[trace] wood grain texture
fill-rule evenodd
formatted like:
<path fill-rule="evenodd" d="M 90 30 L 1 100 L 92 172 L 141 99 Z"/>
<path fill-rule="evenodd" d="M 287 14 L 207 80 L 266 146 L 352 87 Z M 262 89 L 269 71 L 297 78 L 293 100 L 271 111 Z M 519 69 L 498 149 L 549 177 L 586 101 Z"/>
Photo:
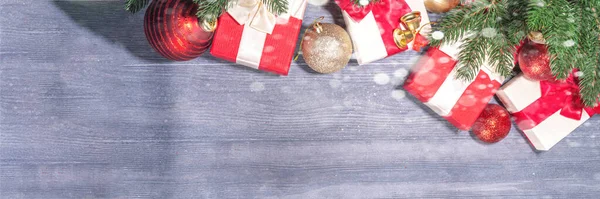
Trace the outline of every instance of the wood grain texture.
<path fill-rule="evenodd" d="M 0 115 L 0 197 L 5 198 L 376 198 L 505 197 L 528 198 L 597 198 L 600 191 L 600 121 L 596 116 L 548 152 L 534 152 L 522 134 L 514 129 L 503 142 L 491 145 L 478 143 L 467 132 L 459 132 L 411 97 L 396 99 L 390 94 L 402 84 L 403 79 L 392 74 L 408 70 L 418 57 L 417 53 L 409 52 L 360 67 L 354 62 L 341 72 L 330 75 L 313 74 L 301 60 L 292 64 L 289 77 L 279 77 L 222 61 L 206 55 L 189 62 L 171 62 L 158 56 L 145 41 L 143 30 L 143 12 L 132 15 L 124 11 L 122 1 L 2 0 L 0 4 Z M 323 7 L 308 5 L 304 26 L 320 15 L 341 24 L 340 11 L 331 2 Z M 393 78 L 389 85 L 377 85 L 373 77 L 380 72 Z"/>

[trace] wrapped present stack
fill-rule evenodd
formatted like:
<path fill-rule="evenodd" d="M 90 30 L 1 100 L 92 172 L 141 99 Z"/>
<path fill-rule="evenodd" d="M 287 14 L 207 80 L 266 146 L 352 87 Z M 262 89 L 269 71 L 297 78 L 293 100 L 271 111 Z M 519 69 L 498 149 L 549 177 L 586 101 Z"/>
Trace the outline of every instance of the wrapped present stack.
<path fill-rule="evenodd" d="M 307 4 L 306 0 L 288 0 L 288 12 L 277 16 L 269 12 L 266 5 L 260 0 L 241 0 L 235 5 L 229 8 L 226 13 L 222 14 L 218 21 L 218 26 L 215 32 L 211 52 L 213 56 L 260 70 L 270 72 L 281 75 L 287 75 L 296 46 L 296 42 L 301 28 L 303 15 Z"/>

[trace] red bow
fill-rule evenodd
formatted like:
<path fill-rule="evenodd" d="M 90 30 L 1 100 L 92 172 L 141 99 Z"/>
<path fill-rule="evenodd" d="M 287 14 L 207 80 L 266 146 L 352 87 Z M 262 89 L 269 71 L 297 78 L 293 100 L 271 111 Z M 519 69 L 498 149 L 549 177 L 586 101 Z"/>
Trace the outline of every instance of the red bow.
<path fill-rule="evenodd" d="M 530 129 L 536 126 L 558 111 L 560 110 L 560 114 L 565 117 L 575 120 L 581 120 L 584 111 L 590 116 L 596 113 L 600 113 L 600 107 L 593 108 L 585 107 L 583 104 L 579 93 L 580 91 L 577 81 L 573 74 L 570 77 L 563 81 L 540 81 L 541 97 L 528 106 L 524 109 L 518 112 L 513 114 L 518 125 L 525 130 Z"/>

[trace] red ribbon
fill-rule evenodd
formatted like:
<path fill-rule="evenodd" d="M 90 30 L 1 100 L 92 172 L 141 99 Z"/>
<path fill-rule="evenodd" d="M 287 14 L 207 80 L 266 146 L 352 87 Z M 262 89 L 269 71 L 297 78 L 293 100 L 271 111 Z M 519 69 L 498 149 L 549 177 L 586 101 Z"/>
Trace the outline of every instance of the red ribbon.
<path fill-rule="evenodd" d="M 572 73 L 570 77 L 562 81 L 540 81 L 541 97 L 522 110 L 513 114 L 519 127 L 523 130 L 531 129 L 545 120 L 555 113 L 560 110 L 560 114 L 565 117 L 575 120 L 581 120 L 584 111 L 590 116 L 596 113 L 600 113 L 600 106 L 593 108 L 585 107 L 582 102 L 578 82 Z"/>
<path fill-rule="evenodd" d="M 393 39 L 393 31 L 400 26 L 400 18 L 405 15 L 411 12 L 412 10 L 404 0 L 380 0 L 372 2 L 365 6 L 354 5 L 353 0 L 335 0 L 339 7 L 347 13 L 355 22 L 360 22 L 371 10 L 380 30 L 380 34 L 388 52 L 388 56 L 404 51 L 406 49 L 399 49 L 396 45 Z"/>

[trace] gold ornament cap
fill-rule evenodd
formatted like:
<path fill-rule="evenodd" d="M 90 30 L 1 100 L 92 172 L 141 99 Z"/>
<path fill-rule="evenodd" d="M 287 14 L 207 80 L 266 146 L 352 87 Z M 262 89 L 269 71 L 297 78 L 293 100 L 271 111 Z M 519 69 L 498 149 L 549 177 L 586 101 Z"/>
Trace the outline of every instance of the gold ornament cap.
<path fill-rule="evenodd" d="M 541 32 L 535 31 L 533 31 L 529 33 L 527 37 L 528 37 L 529 40 L 535 43 L 542 44 L 546 44 L 546 39 L 545 41 L 543 34 Z"/>
<path fill-rule="evenodd" d="M 205 19 L 205 20 L 202 21 L 201 26 L 204 31 L 209 32 L 214 32 L 216 30 L 217 24 L 217 20 L 211 21 L 209 21 Z"/>

